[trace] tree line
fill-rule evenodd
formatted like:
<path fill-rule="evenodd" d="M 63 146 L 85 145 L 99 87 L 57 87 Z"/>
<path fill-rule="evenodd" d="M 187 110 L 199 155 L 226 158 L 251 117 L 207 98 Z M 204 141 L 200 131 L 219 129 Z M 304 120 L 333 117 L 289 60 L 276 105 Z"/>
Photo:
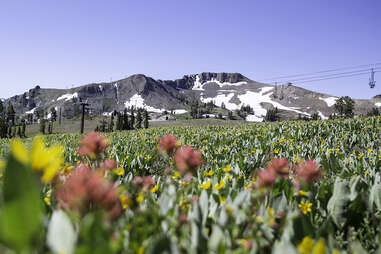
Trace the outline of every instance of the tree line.
<path fill-rule="evenodd" d="M 131 130 L 145 128 L 146 130 L 149 126 L 149 114 L 147 110 L 142 108 L 138 108 L 130 107 L 131 108 L 126 108 L 121 113 L 115 110 L 111 114 L 110 119 L 103 117 L 100 121 L 95 130 L 101 132 L 109 132 L 127 130 Z"/>

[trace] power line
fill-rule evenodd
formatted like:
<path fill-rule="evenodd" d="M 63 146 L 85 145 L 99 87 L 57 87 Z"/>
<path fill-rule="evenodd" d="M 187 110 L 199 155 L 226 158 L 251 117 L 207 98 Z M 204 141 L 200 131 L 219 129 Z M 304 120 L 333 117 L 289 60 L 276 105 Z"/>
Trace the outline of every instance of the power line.
<path fill-rule="evenodd" d="M 297 84 L 302 84 L 306 83 L 319 81 L 326 80 L 341 78 L 348 77 L 358 76 L 368 74 L 370 74 L 370 72 L 364 72 L 360 73 L 348 75 L 336 76 L 337 77 L 324 78 L 309 80 L 303 81 Z M 373 73 L 379 72 L 381 71 L 376 71 Z"/>
<path fill-rule="evenodd" d="M 346 72 L 337 73 L 321 75 L 308 77 L 296 79 L 286 80 L 281 80 L 277 82 L 294 82 L 298 81 L 301 82 L 312 79 L 313 80 L 317 79 L 333 77 L 338 76 L 352 74 L 367 72 L 365 73 L 371 73 L 371 69 L 363 69 L 359 70 Z M 381 70 L 381 67 L 376 67 L 378 68 L 374 68 L 374 70 Z"/>
<path fill-rule="evenodd" d="M 308 76 L 316 74 L 323 73 L 331 72 L 345 70 L 354 69 L 358 68 L 367 67 L 371 68 L 371 66 L 377 67 L 375 66 L 380 65 L 381 65 L 381 62 L 377 62 L 379 63 L 369 64 L 359 65 L 355 66 L 339 68 L 321 71 L 313 72 L 308 73 L 291 75 L 274 77 L 275 78 L 269 78 L 261 80 L 258 82 L 269 81 L 276 81 L 280 79 L 290 78 L 295 77 L 304 76 Z M 272 83 L 274 82 L 269 82 Z"/>

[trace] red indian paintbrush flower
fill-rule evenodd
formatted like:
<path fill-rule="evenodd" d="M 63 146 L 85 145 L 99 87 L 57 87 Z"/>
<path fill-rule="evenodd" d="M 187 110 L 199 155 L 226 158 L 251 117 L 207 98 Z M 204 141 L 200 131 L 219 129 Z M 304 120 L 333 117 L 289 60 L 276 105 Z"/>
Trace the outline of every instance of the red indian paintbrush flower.
<path fill-rule="evenodd" d="M 298 178 L 299 179 L 303 181 L 303 182 L 310 183 L 320 178 L 321 174 L 321 170 L 319 169 L 319 165 L 313 160 L 308 160 L 304 162 L 299 164 L 295 167 L 295 171 Z"/>
<path fill-rule="evenodd" d="M 121 206 L 119 200 L 116 186 L 103 177 L 95 171 L 90 168 L 83 165 L 80 165 L 66 181 L 57 189 L 57 198 L 61 207 L 75 211 L 83 214 L 94 208 L 102 209 L 108 212 L 113 217 L 117 217 L 121 211 Z"/>
<path fill-rule="evenodd" d="M 279 176 L 283 178 L 287 178 L 289 174 L 289 170 L 290 168 L 288 160 L 285 158 L 273 158 L 272 161 L 267 164 L 267 169 L 271 169 L 272 170 Z"/>
<path fill-rule="evenodd" d="M 166 153 L 171 156 L 174 152 L 177 146 L 178 146 L 177 142 L 177 138 L 174 136 L 168 134 L 160 138 L 158 145 L 158 148 L 160 152 L 162 152 Z"/>
<path fill-rule="evenodd" d="M 83 137 L 81 141 L 81 145 L 77 151 L 79 155 L 84 156 L 93 156 L 101 153 L 106 150 L 107 146 L 107 141 L 105 137 L 101 135 L 96 132 L 91 132 L 87 134 L 87 135 Z"/>
<path fill-rule="evenodd" d="M 180 171 L 193 170 L 194 170 L 203 163 L 201 152 L 197 150 L 195 150 L 189 146 L 183 146 L 179 150 L 178 149 L 174 155 L 174 159 L 177 167 Z"/>
<path fill-rule="evenodd" d="M 270 168 L 271 169 L 260 170 L 257 175 L 258 176 L 258 180 L 256 186 L 257 188 L 268 187 L 272 185 L 275 182 L 276 178 L 276 174 L 274 170 Z"/>

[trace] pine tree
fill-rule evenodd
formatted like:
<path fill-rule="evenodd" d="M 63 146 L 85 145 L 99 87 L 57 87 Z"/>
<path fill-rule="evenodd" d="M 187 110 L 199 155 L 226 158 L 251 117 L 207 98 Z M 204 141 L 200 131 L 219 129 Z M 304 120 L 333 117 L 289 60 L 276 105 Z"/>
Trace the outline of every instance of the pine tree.
<path fill-rule="evenodd" d="M 16 129 L 16 136 L 20 137 L 21 139 L 21 133 L 20 126 L 17 126 Z"/>
<path fill-rule="evenodd" d="M 111 114 L 110 122 L 109 123 L 108 130 L 109 132 L 113 132 L 114 130 L 114 114 Z"/>
<path fill-rule="evenodd" d="M 45 134 L 45 131 L 46 125 L 44 117 L 41 116 L 40 121 L 40 133 Z"/>
<path fill-rule="evenodd" d="M 123 126 L 122 117 L 120 113 L 118 111 L 117 115 L 116 126 L 116 130 L 120 131 L 121 129 L 122 131 Z"/>
<path fill-rule="evenodd" d="M 62 108 L 60 108 L 59 113 L 59 125 L 61 125 L 62 119 Z"/>
<path fill-rule="evenodd" d="M 128 127 L 130 126 L 128 116 L 128 111 L 126 107 L 124 110 L 123 117 L 123 121 L 122 121 L 123 123 L 122 130 L 127 130 L 131 129 Z"/>
<path fill-rule="evenodd" d="M 144 127 L 146 130 L 149 126 L 149 115 L 147 110 L 144 110 Z"/>
<path fill-rule="evenodd" d="M 26 124 L 24 119 L 22 122 L 22 131 L 21 132 L 23 137 L 26 138 Z"/>
<path fill-rule="evenodd" d="M 134 129 L 135 124 L 135 120 L 134 109 L 135 108 L 131 107 L 130 114 L 131 114 L 130 117 L 130 121 L 129 123 L 130 129 Z"/>
<path fill-rule="evenodd" d="M 142 124 L 142 118 L 141 111 L 139 108 L 137 111 L 136 120 L 135 127 L 136 129 L 140 129 Z"/>
<path fill-rule="evenodd" d="M 53 106 L 50 111 L 51 111 L 51 121 L 55 122 L 57 119 L 57 112 L 55 108 Z"/>
<path fill-rule="evenodd" d="M 12 126 L 15 124 L 15 111 L 12 104 L 10 102 L 7 110 L 7 118 L 8 122 L 10 122 Z"/>
<path fill-rule="evenodd" d="M 234 112 L 230 111 L 228 113 L 228 118 L 229 120 L 233 120 L 233 113 Z"/>

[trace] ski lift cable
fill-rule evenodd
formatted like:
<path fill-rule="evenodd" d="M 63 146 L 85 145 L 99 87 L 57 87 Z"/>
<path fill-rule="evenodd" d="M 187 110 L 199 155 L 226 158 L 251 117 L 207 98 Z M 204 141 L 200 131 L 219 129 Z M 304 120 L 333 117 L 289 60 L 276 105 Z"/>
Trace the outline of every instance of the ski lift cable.
<path fill-rule="evenodd" d="M 367 67 L 369 68 L 379 66 L 381 65 L 381 62 L 377 62 L 379 63 L 367 64 L 354 66 L 348 67 L 339 68 L 321 71 L 307 73 L 291 75 L 281 76 L 270 78 L 260 80 L 257 82 L 270 81 L 275 81 L 281 79 L 296 77 L 303 76 L 308 76 L 316 74 L 331 72 L 337 71 L 354 69 L 359 68 Z M 272 83 L 274 82 L 269 82 Z"/>
<path fill-rule="evenodd" d="M 365 75 L 367 74 L 368 75 L 371 73 L 369 72 L 361 72 L 363 73 L 359 73 L 347 75 L 343 75 L 334 77 L 324 78 L 309 80 L 303 81 L 299 83 L 298 81 L 298 84 L 302 84 L 312 82 L 327 80 L 334 79 L 342 78 L 347 77 L 352 77 L 356 76 Z M 374 73 L 379 72 L 381 71 L 374 71 Z"/>
<path fill-rule="evenodd" d="M 325 78 L 338 76 L 352 74 L 367 72 L 367 73 L 371 73 L 371 69 L 362 69 L 360 70 L 352 71 L 337 73 L 328 74 L 315 76 L 308 77 L 296 79 L 282 80 L 277 81 L 277 83 L 288 82 L 293 82 L 298 81 L 302 82 L 306 80 L 315 79 Z M 372 69 L 376 71 L 378 70 L 381 70 L 381 65 L 380 67 L 374 68 Z"/>

